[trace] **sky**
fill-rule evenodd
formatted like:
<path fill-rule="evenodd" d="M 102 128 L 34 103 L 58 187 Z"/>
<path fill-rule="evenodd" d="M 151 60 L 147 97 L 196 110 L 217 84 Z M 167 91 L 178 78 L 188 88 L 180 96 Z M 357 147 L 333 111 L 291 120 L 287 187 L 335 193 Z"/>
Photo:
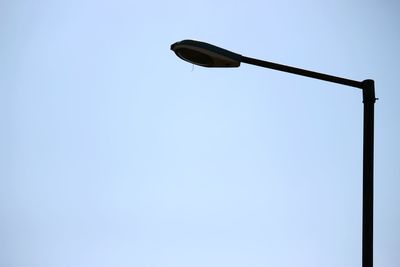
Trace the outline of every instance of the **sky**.
<path fill-rule="evenodd" d="M 400 4 L 395 0 L 279 1 L 247 0 L 162 1 L 26 0 L 2 1 L 0 5 L 0 266 L 15 267 L 131 267 L 304 266 L 347 267 L 361 266 L 362 126 L 363 107 L 361 90 L 244 64 L 238 69 L 213 69 L 194 66 L 177 58 L 169 48 L 172 43 L 185 39 L 205 41 L 244 55 L 357 80 L 375 79 L 377 98 L 375 120 L 375 199 L 374 258 L 375 266 L 400 267 L 400 195 L 397 191 L 400 186 L 400 124 L 399 87 L 398 82 L 400 54 Z"/>

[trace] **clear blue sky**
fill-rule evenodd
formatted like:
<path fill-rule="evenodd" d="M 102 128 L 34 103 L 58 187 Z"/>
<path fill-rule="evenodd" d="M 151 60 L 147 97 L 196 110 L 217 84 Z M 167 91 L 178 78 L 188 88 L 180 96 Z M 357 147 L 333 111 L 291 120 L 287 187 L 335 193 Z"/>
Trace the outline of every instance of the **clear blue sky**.
<path fill-rule="evenodd" d="M 263 266 L 346 267 L 361 266 L 362 100 L 360 90 L 246 65 L 236 69 L 210 69 L 195 67 L 178 59 L 169 49 L 171 43 L 189 38 L 206 41 L 249 56 L 359 80 L 375 79 L 378 100 L 376 105 L 375 222 L 375 267 L 400 267 L 400 161 L 400 104 L 399 66 L 400 58 L 400 4 L 395 0 L 357 1 L 253 1 L 181 1 L 93 1 L 80 0 L 2 1 L 0 6 L 0 266 L 15 267 L 223 267 Z"/>

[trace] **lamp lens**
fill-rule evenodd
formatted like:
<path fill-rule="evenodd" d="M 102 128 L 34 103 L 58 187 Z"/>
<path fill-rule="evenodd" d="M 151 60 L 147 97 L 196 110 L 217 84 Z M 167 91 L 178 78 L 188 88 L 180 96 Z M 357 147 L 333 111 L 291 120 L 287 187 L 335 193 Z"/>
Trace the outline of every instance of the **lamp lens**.
<path fill-rule="evenodd" d="M 203 53 L 199 52 L 198 51 L 186 48 L 180 48 L 175 51 L 177 55 L 181 58 L 194 64 L 200 65 L 203 66 L 211 66 L 213 65 L 213 61 L 211 57 Z"/>

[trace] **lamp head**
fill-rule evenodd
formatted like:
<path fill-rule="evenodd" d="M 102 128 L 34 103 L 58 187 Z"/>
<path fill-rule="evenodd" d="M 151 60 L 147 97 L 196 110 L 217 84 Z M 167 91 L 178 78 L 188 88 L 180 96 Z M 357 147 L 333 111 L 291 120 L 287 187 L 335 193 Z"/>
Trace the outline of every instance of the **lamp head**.
<path fill-rule="evenodd" d="M 178 57 L 186 61 L 200 66 L 207 67 L 239 67 L 240 65 L 242 56 L 240 55 L 216 46 L 203 42 L 191 40 L 182 40 L 184 41 L 177 42 L 171 45 L 171 50 L 175 52 Z"/>

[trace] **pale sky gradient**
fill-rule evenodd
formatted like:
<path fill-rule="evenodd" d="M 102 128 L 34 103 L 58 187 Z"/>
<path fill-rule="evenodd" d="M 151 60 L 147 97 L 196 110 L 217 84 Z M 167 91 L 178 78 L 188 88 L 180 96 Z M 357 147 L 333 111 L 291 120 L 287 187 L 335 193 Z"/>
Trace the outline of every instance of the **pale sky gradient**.
<path fill-rule="evenodd" d="M 210 69 L 195 67 L 177 58 L 170 50 L 170 44 L 183 39 L 199 39 L 244 55 L 359 80 L 375 79 L 378 100 L 376 105 L 375 174 L 375 267 L 400 267 L 400 160 L 400 105 L 399 65 L 400 59 L 400 4 L 393 0 L 357 1 L 352 0 L 316 1 L 206 0 L 202 1 L 54 0 L 1 0 L 0 8 L 0 266 L 11 267 L 263 267 L 348 267 L 361 266 L 362 101 L 360 90 L 243 64 L 239 69 Z"/>

